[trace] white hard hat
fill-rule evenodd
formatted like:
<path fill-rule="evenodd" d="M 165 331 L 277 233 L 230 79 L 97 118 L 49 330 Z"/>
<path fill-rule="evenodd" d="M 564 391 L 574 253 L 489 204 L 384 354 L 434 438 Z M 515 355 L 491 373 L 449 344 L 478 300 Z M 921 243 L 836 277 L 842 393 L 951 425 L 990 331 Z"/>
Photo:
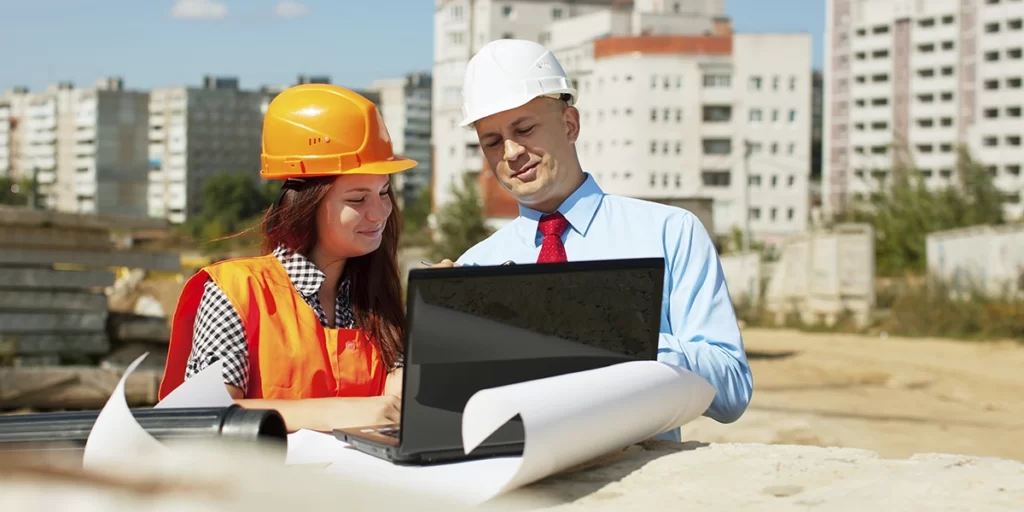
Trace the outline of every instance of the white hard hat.
<path fill-rule="evenodd" d="M 567 94 L 570 98 L 569 104 L 573 105 L 577 99 L 578 93 L 553 53 L 534 41 L 511 39 L 499 39 L 484 45 L 468 63 L 463 86 L 463 116 L 462 127 L 471 127 L 473 123 L 482 118 L 521 106 L 540 96 L 560 97 Z"/>

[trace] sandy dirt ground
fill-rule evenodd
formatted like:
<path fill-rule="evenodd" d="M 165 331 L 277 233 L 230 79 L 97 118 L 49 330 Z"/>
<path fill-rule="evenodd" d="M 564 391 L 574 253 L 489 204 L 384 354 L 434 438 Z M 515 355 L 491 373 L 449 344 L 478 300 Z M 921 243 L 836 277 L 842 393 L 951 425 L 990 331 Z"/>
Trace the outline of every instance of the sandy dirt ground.
<path fill-rule="evenodd" d="M 703 417 L 683 428 L 683 439 L 711 442 L 752 442 L 847 447 L 874 450 L 884 457 L 901 458 L 917 453 L 941 452 L 1024 460 L 1024 344 L 1013 342 L 970 342 L 946 340 L 889 338 L 767 329 L 745 329 L 744 338 L 754 377 L 754 397 L 744 417 L 732 424 L 721 424 Z"/>

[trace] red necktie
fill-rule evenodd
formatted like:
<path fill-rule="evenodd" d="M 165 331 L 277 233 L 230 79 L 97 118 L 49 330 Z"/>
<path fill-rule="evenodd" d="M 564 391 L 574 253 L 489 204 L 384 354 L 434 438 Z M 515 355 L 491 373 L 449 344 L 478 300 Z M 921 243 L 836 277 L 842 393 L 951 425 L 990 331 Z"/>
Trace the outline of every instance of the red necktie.
<path fill-rule="evenodd" d="M 538 224 L 538 230 L 543 234 L 542 244 L 537 263 L 548 263 L 567 262 L 567 257 L 561 238 L 562 234 L 569 224 L 562 214 L 557 213 L 542 216 Z"/>

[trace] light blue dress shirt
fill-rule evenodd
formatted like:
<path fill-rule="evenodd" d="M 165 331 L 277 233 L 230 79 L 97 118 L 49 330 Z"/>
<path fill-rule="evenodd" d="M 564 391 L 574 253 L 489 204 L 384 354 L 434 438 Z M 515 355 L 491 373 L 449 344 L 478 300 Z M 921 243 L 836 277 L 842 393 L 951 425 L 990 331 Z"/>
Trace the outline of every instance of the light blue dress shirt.
<path fill-rule="evenodd" d="M 665 258 L 666 268 L 659 340 L 658 360 L 690 370 L 707 380 L 716 389 L 716 396 L 704 415 L 723 423 L 735 422 L 744 412 L 752 396 L 752 376 L 746 357 L 734 309 L 716 250 L 706 229 L 695 215 L 683 209 L 627 197 L 605 194 L 590 174 L 586 174 L 586 182 L 557 209 L 571 223 L 562 236 L 567 256 L 570 261 L 659 257 Z M 542 239 L 536 228 L 542 213 L 520 205 L 520 215 L 488 238 L 474 246 L 458 259 L 458 265 L 496 265 L 509 261 L 520 264 L 536 262 Z M 665 439 L 679 440 L 679 429 L 658 436 Z"/>

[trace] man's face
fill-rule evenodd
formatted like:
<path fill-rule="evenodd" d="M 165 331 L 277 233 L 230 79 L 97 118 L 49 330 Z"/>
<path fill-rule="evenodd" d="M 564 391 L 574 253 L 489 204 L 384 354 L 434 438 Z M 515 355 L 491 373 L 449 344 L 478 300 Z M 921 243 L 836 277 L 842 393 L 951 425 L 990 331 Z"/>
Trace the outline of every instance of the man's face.
<path fill-rule="evenodd" d="M 572 162 L 575 157 L 573 145 L 579 136 L 579 114 L 575 108 L 569 107 L 562 101 L 541 96 L 520 107 L 483 118 L 474 124 L 484 154 L 498 182 L 524 205 L 543 211 L 553 211 L 571 190 L 562 190 L 576 185 Z"/>

